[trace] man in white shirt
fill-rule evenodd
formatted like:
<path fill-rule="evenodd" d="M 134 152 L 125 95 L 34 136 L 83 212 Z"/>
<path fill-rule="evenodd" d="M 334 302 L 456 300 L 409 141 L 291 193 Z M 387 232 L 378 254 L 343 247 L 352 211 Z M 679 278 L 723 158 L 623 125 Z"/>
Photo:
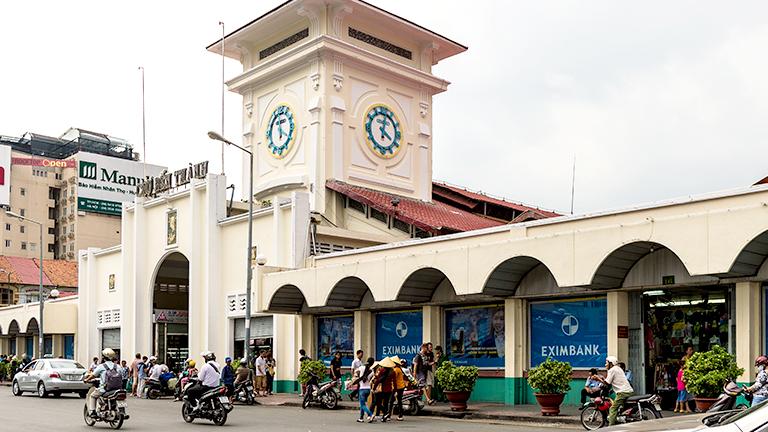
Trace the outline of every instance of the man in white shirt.
<path fill-rule="evenodd" d="M 353 361 L 351 366 L 351 370 L 352 374 L 353 374 L 360 369 L 360 367 L 364 366 L 363 360 L 364 352 L 363 350 L 358 350 L 356 353 L 356 357 Z M 358 400 L 358 387 L 356 386 L 351 392 L 349 396 L 352 401 Z"/>
<path fill-rule="evenodd" d="M 255 369 L 254 388 L 256 396 L 266 396 L 266 369 L 267 365 L 265 356 L 266 354 L 264 350 L 262 350 L 255 360 L 254 363 Z"/>
<path fill-rule="evenodd" d="M 204 359 L 205 363 L 200 370 L 197 376 L 199 380 L 195 385 L 187 390 L 187 395 L 195 410 L 199 409 L 198 399 L 207 392 L 219 386 L 221 380 L 220 375 L 221 367 L 215 362 L 216 358 L 214 352 L 207 351 L 200 354 Z"/>
<path fill-rule="evenodd" d="M 150 379 L 159 381 L 162 374 L 169 372 L 168 366 L 164 364 L 155 364 L 156 360 L 156 357 L 153 362 L 152 361 L 153 365 L 150 371 Z"/>
<path fill-rule="evenodd" d="M 612 386 L 613 390 L 616 394 L 616 398 L 613 404 L 610 408 L 608 418 L 609 426 L 615 425 L 618 412 L 628 398 L 634 395 L 634 390 L 627 379 L 624 370 L 619 366 L 619 362 L 617 358 L 613 356 L 607 356 L 605 368 L 608 370 L 606 378 L 601 380 L 605 383 Z"/>

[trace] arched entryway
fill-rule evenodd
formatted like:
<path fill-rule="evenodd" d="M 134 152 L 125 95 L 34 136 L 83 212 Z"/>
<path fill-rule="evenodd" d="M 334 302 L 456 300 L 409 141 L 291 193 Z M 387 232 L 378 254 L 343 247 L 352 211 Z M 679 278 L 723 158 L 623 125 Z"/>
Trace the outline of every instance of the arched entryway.
<path fill-rule="evenodd" d="M 9 355 L 16 355 L 21 354 L 18 349 L 17 342 L 17 338 L 20 332 L 20 328 L 18 323 L 15 319 L 10 322 L 8 329 L 8 337 L 9 341 L 8 352 Z"/>
<path fill-rule="evenodd" d="M 165 361 L 172 369 L 177 365 L 182 364 L 189 356 L 189 338 L 188 334 L 189 304 L 189 261 L 182 253 L 174 252 L 165 257 L 157 270 L 153 285 L 152 311 L 153 333 L 153 351 L 161 361 Z"/>
<path fill-rule="evenodd" d="M 39 327 L 38 322 L 36 318 L 31 318 L 27 324 L 24 341 L 24 346 L 22 351 L 27 354 L 30 358 L 36 357 L 35 336 L 39 335 Z"/>

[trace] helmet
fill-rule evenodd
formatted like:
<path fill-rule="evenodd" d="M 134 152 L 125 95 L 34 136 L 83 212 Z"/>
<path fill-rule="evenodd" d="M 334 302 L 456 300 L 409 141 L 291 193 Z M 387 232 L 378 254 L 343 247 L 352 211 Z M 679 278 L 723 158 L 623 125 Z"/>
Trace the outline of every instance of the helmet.
<path fill-rule="evenodd" d="M 157 361 L 157 357 L 155 356 L 150 356 L 148 359 L 149 362 L 152 363 L 156 363 Z"/>
<path fill-rule="evenodd" d="M 765 356 L 765 355 L 761 355 L 755 359 L 755 366 L 768 365 L 768 357 Z"/>
<path fill-rule="evenodd" d="M 244 356 L 240 361 L 241 365 L 247 365 L 247 360 Z"/>
<path fill-rule="evenodd" d="M 103 350 L 102 349 L 101 355 L 102 353 L 102 357 L 108 360 L 113 360 L 116 358 L 116 354 L 111 348 L 107 348 Z"/>
<path fill-rule="evenodd" d="M 614 356 L 609 356 L 605 358 L 607 362 L 613 365 L 617 365 L 619 362 L 618 358 Z"/>
<path fill-rule="evenodd" d="M 207 362 L 212 360 L 215 361 L 216 359 L 216 357 L 214 353 L 210 351 L 205 351 L 200 354 L 204 359 Z"/>
<path fill-rule="evenodd" d="M 225 360 L 226 363 L 228 363 L 232 361 L 232 358 L 230 357 L 226 357 Z"/>
<path fill-rule="evenodd" d="M 196 362 L 195 361 L 190 359 L 187 363 L 189 368 L 194 368 L 196 366 Z"/>

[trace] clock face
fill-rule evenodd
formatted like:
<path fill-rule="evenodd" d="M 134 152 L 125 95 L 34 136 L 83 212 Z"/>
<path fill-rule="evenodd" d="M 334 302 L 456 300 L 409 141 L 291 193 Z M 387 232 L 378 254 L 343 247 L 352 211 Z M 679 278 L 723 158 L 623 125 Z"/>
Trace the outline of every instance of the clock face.
<path fill-rule="evenodd" d="M 266 137 L 268 145 L 268 149 L 272 155 L 277 158 L 282 158 L 289 152 L 290 146 L 295 139 L 296 133 L 296 126 L 294 116 L 290 108 L 286 105 L 278 105 L 273 111 L 268 124 L 266 132 Z"/>
<path fill-rule="evenodd" d="M 388 107 L 384 105 L 375 105 L 368 110 L 364 120 L 364 127 L 367 141 L 372 150 L 380 157 L 385 158 L 391 158 L 395 156 L 399 150 L 401 145 L 402 133 L 401 125 L 393 111 Z"/>

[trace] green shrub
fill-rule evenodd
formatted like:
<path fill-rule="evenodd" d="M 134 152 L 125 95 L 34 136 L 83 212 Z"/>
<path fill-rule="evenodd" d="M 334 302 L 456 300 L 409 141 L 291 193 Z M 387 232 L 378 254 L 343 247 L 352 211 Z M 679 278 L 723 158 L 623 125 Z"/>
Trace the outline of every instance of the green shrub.
<path fill-rule="evenodd" d="M 542 394 L 558 394 L 565 393 L 570 390 L 570 386 L 572 374 L 572 366 L 568 363 L 555 360 L 549 358 L 529 371 L 527 380 L 530 386 Z"/>
<path fill-rule="evenodd" d="M 319 377 L 320 381 L 325 377 L 327 369 L 323 361 L 319 360 L 309 360 L 301 363 L 300 373 L 298 379 L 301 384 L 306 384 L 311 378 L 308 372 L 312 372 Z"/>
<path fill-rule="evenodd" d="M 478 376 L 478 368 L 474 366 L 455 366 L 451 361 L 446 361 L 435 371 L 435 377 L 439 385 L 443 391 L 458 391 L 456 392 L 466 391 L 471 392 L 473 389 Z"/>
<path fill-rule="evenodd" d="M 705 352 L 699 352 L 694 354 L 685 364 L 683 378 L 686 384 L 686 388 L 688 392 L 698 397 L 705 398 L 717 398 L 722 391 L 722 387 L 730 380 L 735 380 L 744 373 L 744 369 L 738 367 L 734 356 L 730 354 L 721 346 L 715 345 L 712 350 Z"/>

